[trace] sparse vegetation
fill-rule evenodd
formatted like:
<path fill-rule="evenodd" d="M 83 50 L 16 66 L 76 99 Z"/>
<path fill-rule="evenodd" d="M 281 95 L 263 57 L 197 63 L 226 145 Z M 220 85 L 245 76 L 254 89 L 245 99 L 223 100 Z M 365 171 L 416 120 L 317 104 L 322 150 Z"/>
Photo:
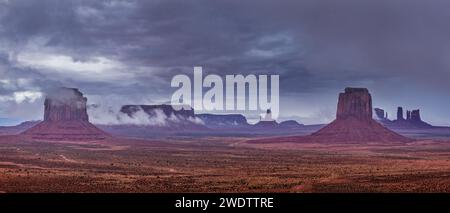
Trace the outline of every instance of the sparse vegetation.
<path fill-rule="evenodd" d="M 99 142 L 32 142 L 9 136 L 2 136 L 0 140 L 0 191 L 9 192 L 450 192 L 450 143 L 440 142 L 397 144 L 388 145 L 384 144 L 359 145 L 351 144 L 284 144 L 268 147 L 267 144 L 250 146 L 241 139 L 211 138 L 198 138 L 186 139 L 190 143 L 163 140 L 153 141 L 145 140 L 115 139 Z"/>

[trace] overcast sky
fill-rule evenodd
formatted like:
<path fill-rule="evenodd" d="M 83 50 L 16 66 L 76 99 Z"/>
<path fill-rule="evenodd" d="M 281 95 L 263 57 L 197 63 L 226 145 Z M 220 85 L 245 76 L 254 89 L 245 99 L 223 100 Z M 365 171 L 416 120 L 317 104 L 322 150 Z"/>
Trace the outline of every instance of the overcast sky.
<path fill-rule="evenodd" d="M 301 123 L 323 123 L 334 119 L 338 93 L 348 86 L 368 87 L 372 94 L 374 106 L 384 108 L 393 116 L 397 106 L 401 105 L 409 109 L 420 108 L 424 119 L 437 125 L 450 125 L 450 2 L 446 0 L 339 0 L 282 1 L 278 0 L 214 1 L 207 0 L 183 1 L 158 0 L 138 1 L 100 0 L 96 1 L 34 0 L 0 0 L 0 122 L 15 122 L 33 119 L 42 119 L 43 98 L 46 90 L 59 86 L 77 87 L 89 98 L 88 103 L 109 106 L 119 106 L 123 104 L 157 104 L 169 101 L 174 88 L 170 88 L 170 80 L 175 75 L 185 73 L 192 76 L 193 66 L 202 66 L 206 74 L 280 74 L 281 119 L 295 118 Z"/>

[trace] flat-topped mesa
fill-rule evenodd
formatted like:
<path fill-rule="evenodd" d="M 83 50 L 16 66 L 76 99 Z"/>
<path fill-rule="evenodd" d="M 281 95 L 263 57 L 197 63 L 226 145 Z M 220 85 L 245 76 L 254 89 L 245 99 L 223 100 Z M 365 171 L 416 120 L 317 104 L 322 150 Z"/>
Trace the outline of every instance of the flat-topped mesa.
<path fill-rule="evenodd" d="M 372 102 L 370 94 L 366 88 L 346 88 L 344 93 L 340 93 L 338 103 L 336 117 L 337 120 L 342 120 L 351 117 L 355 118 L 359 120 L 372 120 Z"/>
<path fill-rule="evenodd" d="M 59 89 L 48 93 L 44 104 L 45 108 L 44 113 L 44 121 L 73 121 L 77 120 L 82 121 L 89 121 L 87 112 L 86 107 L 87 100 L 79 90 L 75 88 L 61 88 Z"/>
<path fill-rule="evenodd" d="M 178 110 L 175 110 L 175 106 L 163 104 L 161 105 L 125 105 L 121 107 L 120 112 L 124 113 L 131 117 L 132 117 L 136 114 L 135 113 L 141 110 L 142 110 L 147 114 L 151 116 L 155 114 L 155 110 L 159 110 L 167 116 L 169 117 L 172 115 L 184 117 L 184 118 L 195 117 L 194 109 L 193 109 L 189 107 L 188 109 L 182 108 Z M 180 107 L 182 106 L 177 106 Z"/>
<path fill-rule="evenodd" d="M 250 126 L 248 122 L 247 121 L 246 117 L 240 114 L 224 114 L 226 115 L 220 114 L 197 114 L 196 117 L 202 120 L 206 127 L 215 129 L 232 128 L 241 128 Z"/>
<path fill-rule="evenodd" d="M 419 109 L 411 110 L 405 110 L 406 112 L 406 119 L 403 114 L 404 108 L 402 107 L 398 107 L 397 110 L 397 117 L 395 120 L 383 119 L 376 119 L 383 125 L 391 129 L 424 129 L 435 128 L 430 124 L 426 122 L 422 121 Z M 375 112 L 377 113 L 377 109 L 375 109 L 376 111 Z"/>

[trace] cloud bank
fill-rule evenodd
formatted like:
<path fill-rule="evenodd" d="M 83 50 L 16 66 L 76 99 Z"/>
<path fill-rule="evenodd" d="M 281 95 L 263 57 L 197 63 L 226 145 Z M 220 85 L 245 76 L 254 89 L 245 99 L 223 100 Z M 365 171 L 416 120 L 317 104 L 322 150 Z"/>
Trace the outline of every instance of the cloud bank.
<path fill-rule="evenodd" d="M 192 74 L 193 66 L 203 66 L 205 74 L 280 74 L 281 117 L 300 117 L 311 123 L 315 120 L 323 122 L 323 111 L 332 111 L 336 108 L 337 93 L 347 86 L 357 86 L 368 87 L 373 94 L 375 106 L 386 108 L 393 116 L 396 106 L 402 105 L 408 108 L 422 108 L 423 118 L 436 124 L 450 124 L 449 100 L 450 82 L 450 29 L 447 22 L 450 17 L 450 2 L 442 0 L 431 1 L 419 0 L 345 0 L 341 1 L 325 0 L 276 1 L 262 0 L 235 1 L 113 0 L 89 1 L 85 0 L 17 0 L 0 2 L 0 117 L 13 117 L 25 120 L 41 118 L 42 112 L 43 95 L 49 88 L 62 86 L 78 88 L 88 96 L 91 104 L 103 102 L 108 98 L 115 99 L 105 108 L 129 104 L 161 103 L 168 101 L 173 90 L 170 86 L 170 79 L 177 74 Z"/>

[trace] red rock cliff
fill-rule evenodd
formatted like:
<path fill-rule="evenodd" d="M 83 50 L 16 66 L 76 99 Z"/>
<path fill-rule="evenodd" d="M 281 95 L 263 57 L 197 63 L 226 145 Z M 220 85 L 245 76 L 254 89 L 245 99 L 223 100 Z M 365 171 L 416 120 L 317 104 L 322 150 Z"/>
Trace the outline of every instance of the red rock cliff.
<path fill-rule="evenodd" d="M 410 139 L 400 135 L 384 127 L 376 121 L 372 119 L 372 99 L 370 94 L 366 88 L 346 88 L 344 93 L 340 93 L 339 97 L 336 120 L 332 122 L 317 132 L 312 134 L 310 139 L 321 142 L 405 142 L 410 141 Z"/>
<path fill-rule="evenodd" d="M 86 106 L 87 100 L 79 90 L 74 88 L 61 88 L 60 90 L 52 92 L 46 97 L 44 105 L 45 106 L 44 115 L 44 121 L 72 121 L 76 120 L 83 121 L 88 121 L 88 116 Z"/>
<path fill-rule="evenodd" d="M 344 93 L 340 93 L 338 103 L 336 117 L 337 120 L 346 119 L 352 117 L 363 120 L 372 120 L 372 100 L 370 94 L 366 88 L 346 88 Z"/>
<path fill-rule="evenodd" d="M 25 131 L 23 135 L 32 139 L 35 140 L 80 141 L 103 140 L 110 137 L 108 134 L 99 129 L 94 125 L 89 122 L 86 106 L 87 100 L 78 89 L 70 88 L 60 88 L 47 94 L 44 104 L 44 121 Z"/>

